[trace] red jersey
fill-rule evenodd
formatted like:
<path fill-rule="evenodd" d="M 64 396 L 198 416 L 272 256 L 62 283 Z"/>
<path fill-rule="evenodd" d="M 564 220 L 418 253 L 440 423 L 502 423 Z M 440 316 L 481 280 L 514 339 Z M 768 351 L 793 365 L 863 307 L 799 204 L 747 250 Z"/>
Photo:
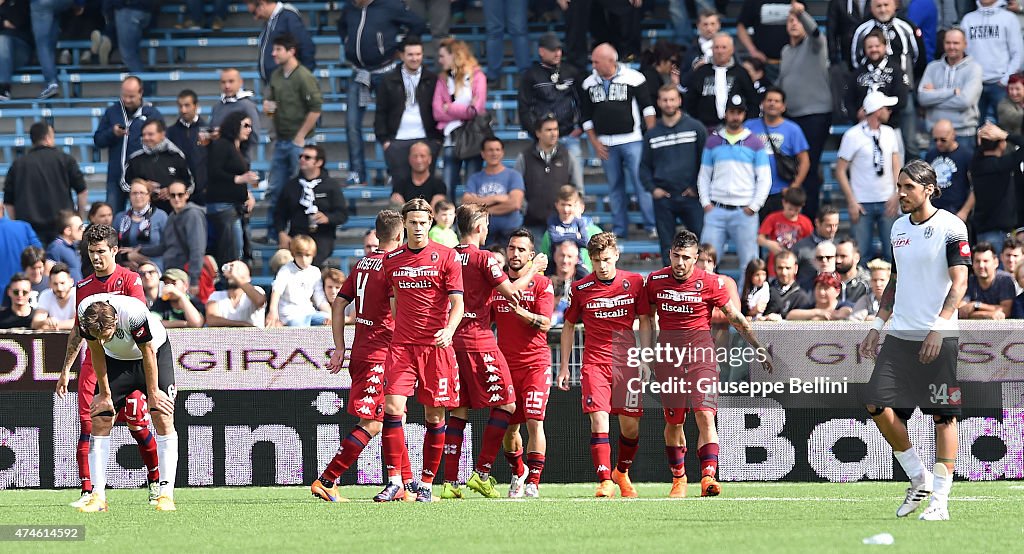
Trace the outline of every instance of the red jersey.
<path fill-rule="evenodd" d="M 393 344 L 435 345 L 435 333 L 445 327 L 449 310 L 449 293 L 463 294 L 462 268 L 456 257 L 455 251 L 431 240 L 423 249 L 415 250 L 404 245 L 385 255 L 383 265 L 385 276 L 397 301 Z"/>
<path fill-rule="evenodd" d="M 637 316 L 650 314 L 650 307 L 644 285 L 643 277 L 635 273 L 618 270 L 614 279 L 607 284 L 597 279 L 594 273 L 572 284 L 570 303 L 564 314 L 564 320 L 569 325 L 582 322 L 586 331 L 586 345 L 583 356 L 583 363 L 589 365 L 611 365 L 614 360 L 613 347 L 617 341 L 634 340 L 633 323 Z"/>
<path fill-rule="evenodd" d="M 493 351 L 497 345 L 491 329 L 490 303 L 494 288 L 509 280 L 492 252 L 481 250 L 476 246 L 459 244 L 455 248 L 457 257 L 462 266 L 462 272 L 464 287 L 465 314 L 453 338 L 453 347 L 459 352 L 476 352 Z"/>
<path fill-rule="evenodd" d="M 394 330 L 394 320 L 391 313 L 390 300 L 390 285 L 383 271 L 384 250 L 377 250 L 362 259 L 356 264 L 341 288 L 339 295 L 355 305 L 355 336 L 352 346 L 351 359 L 355 360 L 381 363 L 385 361 Z"/>
<path fill-rule="evenodd" d="M 722 307 L 731 300 L 724 276 L 707 273 L 696 266 L 687 280 L 681 281 L 674 277 L 671 267 L 667 267 L 650 274 L 647 279 L 646 288 L 647 297 L 655 308 L 659 317 L 658 327 L 663 330 L 710 330 L 713 309 Z"/>
<path fill-rule="evenodd" d="M 95 294 L 106 293 L 116 295 L 131 296 L 146 304 L 146 299 L 140 276 L 134 272 L 118 264 L 111 275 L 101 279 L 94 273 L 78 282 L 76 286 L 76 327 L 78 323 L 78 312 L 81 305 L 87 298 Z"/>
<path fill-rule="evenodd" d="M 810 235 L 813 231 L 813 223 L 806 215 L 798 214 L 797 222 L 791 221 L 785 218 L 782 211 L 777 211 L 769 214 L 761 224 L 758 233 L 766 236 L 768 240 L 776 241 L 786 249 L 791 249 L 800 240 Z M 766 263 L 767 275 L 775 276 L 774 261 L 774 253 L 770 253 Z"/>
<path fill-rule="evenodd" d="M 539 365 L 551 365 L 551 353 L 548 345 L 546 333 L 528 324 L 516 315 L 506 299 L 496 291 L 492 297 L 491 311 L 497 328 L 497 342 L 508 363 L 511 368 L 531 367 Z M 554 307 L 553 287 L 549 278 L 538 274 L 531 280 L 526 289 L 522 291 L 522 306 L 531 313 L 551 318 Z"/>

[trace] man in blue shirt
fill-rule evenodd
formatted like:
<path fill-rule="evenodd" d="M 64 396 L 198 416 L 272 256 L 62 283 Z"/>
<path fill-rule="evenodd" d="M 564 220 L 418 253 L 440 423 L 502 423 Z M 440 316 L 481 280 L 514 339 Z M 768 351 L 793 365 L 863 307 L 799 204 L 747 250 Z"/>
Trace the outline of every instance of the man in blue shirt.
<path fill-rule="evenodd" d="M 786 109 L 786 96 L 784 91 L 777 87 L 768 87 L 761 105 L 763 114 L 762 118 L 750 119 L 744 124 L 748 129 L 760 138 L 768 155 L 771 172 L 772 183 L 768 198 L 759 213 L 761 222 L 768 214 L 782 209 L 782 192 L 789 187 L 800 188 L 807 176 L 810 165 L 809 145 L 801 128 L 794 122 L 782 116 Z M 784 180 L 779 174 L 776 154 L 796 158 L 797 164 L 796 175 L 790 180 Z"/>
<path fill-rule="evenodd" d="M 975 204 L 974 195 L 968 175 L 969 166 L 974 154 L 971 143 L 958 143 L 954 125 L 950 120 L 940 119 L 934 125 L 932 131 L 934 145 L 923 159 L 932 166 L 936 173 L 938 186 L 942 195 L 932 200 L 934 206 L 951 212 L 966 222 Z"/>
<path fill-rule="evenodd" d="M 42 247 L 41 243 L 31 226 L 26 221 L 13 220 L 6 217 L 0 217 L 0 283 L 7 283 L 13 275 L 21 270 L 21 254 L 29 246 Z"/>
<path fill-rule="evenodd" d="M 468 180 L 462 203 L 478 203 L 486 206 L 490 219 L 488 236 L 493 244 L 506 244 L 513 231 L 523 225 L 522 211 L 525 188 L 522 176 L 514 170 L 505 167 L 502 163 L 504 156 L 504 145 L 502 140 L 494 136 L 484 140 L 482 151 L 485 166 L 483 170 L 471 176 Z"/>
<path fill-rule="evenodd" d="M 84 228 L 82 218 L 75 212 L 71 210 L 60 210 L 57 215 L 59 235 L 46 248 L 46 254 L 47 260 L 64 263 L 68 266 L 68 272 L 76 282 L 82 279 L 82 263 L 78 245 L 82 238 Z"/>

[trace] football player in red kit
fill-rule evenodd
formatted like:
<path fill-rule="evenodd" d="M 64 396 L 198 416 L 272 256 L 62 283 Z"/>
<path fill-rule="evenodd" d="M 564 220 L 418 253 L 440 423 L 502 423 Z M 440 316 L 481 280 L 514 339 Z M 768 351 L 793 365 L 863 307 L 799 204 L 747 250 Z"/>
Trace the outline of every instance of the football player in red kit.
<path fill-rule="evenodd" d="M 616 269 L 619 253 L 615 235 L 609 231 L 591 236 L 587 248 L 595 270 L 592 274 L 572 284 L 570 303 L 564 314 L 565 322 L 561 337 L 561 353 L 572 352 L 575 336 L 574 329 L 575 323 L 582 323 L 586 330 L 581 377 L 583 412 L 590 415 L 592 436 L 590 449 L 599 484 L 595 497 L 613 497 L 616 483 L 623 498 L 636 497 L 637 493 L 627 473 L 638 450 L 640 416 L 643 412 L 640 395 L 629 394 L 613 403 L 613 392 L 625 390 L 624 383 L 618 382 L 622 375 L 615 375 L 616 353 L 636 346 L 632 323 L 639 318 L 640 334 L 651 332 L 650 305 L 647 299 L 642 275 Z M 620 434 L 617 464 L 612 471 L 609 438 L 609 414 L 618 415 Z M 557 380 L 558 388 L 569 390 L 569 356 L 562 356 Z"/>
<path fill-rule="evenodd" d="M 508 361 L 516 396 L 516 409 L 503 441 L 505 455 L 512 471 L 512 480 L 508 496 L 512 498 L 539 496 L 539 485 L 545 461 L 546 443 L 543 424 L 551 382 L 551 352 L 547 340 L 547 332 L 550 328 L 554 302 L 552 282 L 543 275 L 547 257 L 534 256 L 534 238 L 528 229 L 521 228 L 513 232 L 506 250 L 509 279 L 516 279 L 516 288 L 522 292 L 518 307 L 511 305 L 498 293 L 492 297 L 492 316 L 497 328 L 498 345 Z M 525 422 L 529 435 L 525 466 L 523 460 L 524 448 L 518 428 Z"/>
<path fill-rule="evenodd" d="M 508 365 L 498 346 L 491 328 L 490 306 L 492 293 L 496 292 L 517 306 L 519 294 L 492 253 L 478 247 L 486 241 L 489 219 L 485 206 L 470 203 L 460 206 L 456 213 L 456 221 L 461 239 L 455 249 L 461 265 L 464 286 L 465 312 L 453 339 L 460 377 L 460 404 L 449 416 L 446 429 L 444 487 L 441 497 L 447 499 L 462 498 L 458 475 L 465 429 L 470 409 L 490 409 L 489 419 L 483 434 L 481 450 L 473 473 L 467 482 L 469 488 L 488 498 L 497 498 L 496 481 L 490 474 L 506 431 L 516 409 L 515 394 Z"/>
<path fill-rule="evenodd" d="M 335 348 L 328 365 L 332 374 L 342 370 L 347 347 L 345 339 L 345 310 L 350 304 L 355 303 L 355 333 L 348 368 L 352 380 L 349 396 L 348 413 L 360 419 L 348 436 L 344 438 L 337 453 L 320 476 L 311 486 L 312 495 L 331 502 L 347 501 L 339 492 L 336 481 L 355 462 L 372 437 L 380 433 L 384 416 L 384 365 L 392 339 L 394 327 L 390 301 L 390 285 L 383 272 L 383 260 L 386 253 L 398 247 L 402 242 L 403 224 L 401 215 L 393 210 L 383 210 L 377 215 L 375 229 L 380 244 L 358 262 L 344 283 L 332 307 L 332 326 Z M 404 500 L 413 501 L 418 489 L 413 481 L 406 451 L 401 468 L 404 490 L 399 494 Z"/>
<path fill-rule="evenodd" d="M 429 240 L 428 233 L 434 216 L 430 206 L 424 199 L 413 199 L 403 205 L 401 212 L 408 243 L 385 255 L 383 263 L 384 274 L 393 291 L 392 313 L 395 319 L 395 328 L 385 364 L 385 402 L 382 439 L 384 460 L 389 474 L 388 485 L 373 499 L 380 502 L 396 500 L 404 490 L 400 470 L 405 449 L 403 422 L 407 399 L 414 394 L 425 409 L 426 430 L 423 448 L 423 468 L 416 501 L 432 502 L 432 484 L 440 463 L 445 441 L 445 409 L 458 407 L 460 402 L 460 380 L 452 340 L 464 312 L 462 269 L 454 250 Z"/>
<path fill-rule="evenodd" d="M 685 352 L 682 360 L 668 360 L 655 366 L 656 380 L 663 385 L 683 385 L 673 387 L 678 393 L 662 395 L 666 425 L 665 429 L 666 451 L 673 478 L 669 498 L 682 498 L 686 496 L 687 481 L 684 464 L 686 449 L 683 425 L 688 411 L 693 411 L 700 433 L 698 452 L 702 467 L 701 496 L 717 496 L 722 489 L 716 479 L 718 460 L 718 439 L 714 421 L 717 408 L 717 393 L 715 387 L 718 381 L 717 353 L 711 333 L 712 312 L 718 307 L 731 324 L 758 353 L 770 371 L 767 353 L 758 342 L 748 322 L 731 298 L 731 292 L 724 277 L 707 272 L 696 266 L 698 257 L 698 238 L 692 232 L 683 230 L 677 234 L 670 249 L 670 266 L 650 274 L 647 279 L 646 290 L 652 314 L 657 314 L 658 345 L 671 346 L 674 351 Z M 649 348 L 654 346 L 652 337 L 650 343 L 643 345 Z"/>
<path fill-rule="evenodd" d="M 77 320 L 78 307 L 91 295 L 103 293 L 131 296 L 145 303 L 145 296 L 139 275 L 115 263 L 115 257 L 118 251 L 118 234 L 110 225 L 92 225 L 85 232 L 83 238 L 94 272 L 76 284 L 76 323 L 69 335 L 65 359 L 56 388 L 57 395 L 62 398 L 66 395 L 70 378 L 70 369 L 79 356 L 82 343 Z M 85 357 L 80 367 L 78 378 L 78 398 L 80 427 L 81 431 L 76 453 L 76 459 L 82 486 L 81 497 L 70 505 L 77 508 L 85 506 L 91 498 L 93 489 L 89 461 L 90 440 L 92 432 L 92 421 L 90 410 L 97 384 L 91 353 L 86 349 Z M 142 459 L 148 470 L 149 503 L 156 506 L 160 491 L 157 445 L 149 426 L 151 420 L 144 393 L 133 391 L 129 396 L 123 409 L 118 412 L 116 421 L 128 424 L 131 435 L 137 441 Z"/>

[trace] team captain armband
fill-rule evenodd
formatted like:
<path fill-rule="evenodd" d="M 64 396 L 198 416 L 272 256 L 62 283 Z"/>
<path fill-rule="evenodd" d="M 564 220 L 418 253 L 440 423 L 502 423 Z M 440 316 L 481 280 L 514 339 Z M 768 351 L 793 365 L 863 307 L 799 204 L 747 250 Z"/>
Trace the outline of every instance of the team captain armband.
<path fill-rule="evenodd" d="M 948 268 L 960 265 L 971 266 L 971 249 L 967 239 L 959 240 L 961 239 L 951 237 L 946 244 L 946 255 Z"/>

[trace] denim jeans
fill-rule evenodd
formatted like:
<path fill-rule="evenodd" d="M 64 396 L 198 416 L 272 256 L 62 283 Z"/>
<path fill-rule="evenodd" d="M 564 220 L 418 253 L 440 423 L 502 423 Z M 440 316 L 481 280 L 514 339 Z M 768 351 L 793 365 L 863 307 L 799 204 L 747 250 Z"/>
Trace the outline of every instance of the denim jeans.
<path fill-rule="evenodd" d="M 483 166 L 483 160 L 479 157 L 463 160 L 457 159 L 454 154 L 454 146 L 445 146 L 443 154 L 444 158 L 443 179 L 447 186 L 450 199 L 457 205 L 461 204 L 461 199 L 456 196 L 456 189 L 461 184 L 460 175 L 461 168 L 465 165 L 467 179 L 471 175 L 482 170 Z"/>
<path fill-rule="evenodd" d="M 19 38 L 9 35 L 0 35 L 0 85 L 10 85 L 13 73 L 28 63 L 31 53 L 31 46 Z"/>
<path fill-rule="evenodd" d="M 506 33 L 511 36 L 515 61 L 519 72 L 525 71 L 531 64 L 531 55 L 529 38 L 527 32 L 527 0 L 483 0 L 483 7 L 486 31 L 486 50 L 487 76 L 488 80 L 497 80 L 500 76 L 504 54 L 504 37 Z"/>
<path fill-rule="evenodd" d="M 626 237 L 628 233 L 629 223 L 628 213 L 630 189 L 636 194 L 641 211 L 644 228 L 649 232 L 655 229 L 654 209 L 651 194 L 643 188 L 639 178 L 639 169 L 643 146 L 640 141 L 608 147 L 608 159 L 601 162 L 606 175 L 610 189 L 610 200 L 612 215 L 613 231 L 617 236 Z"/>
<path fill-rule="evenodd" d="M 875 230 L 882 246 L 881 258 L 891 263 L 892 257 L 890 237 L 892 226 L 896 218 L 885 216 L 885 202 L 865 202 L 860 204 L 865 212 L 860 217 L 856 224 L 852 224 L 851 226 L 861 254 L 861 265 L 865 267 L 869 261 L 875 257 L 873 242 Z"/>
<path fill-rule="evenodd" d="M 684 0 L 669 0 L 669 13 L 673 28 L 675 32 L 675 39 L 676 43 L 684 46 L 688 45 L 694 40 L 694 24 L 692 23 Z"/>
<path fill-rule="evenodd" d="M 140 73 L 146 71 L 146 66 L 142 59 L 139 45 L 144 33 L 150 25 L 151 15 L 149 11 L 127 8 L 115 9 L 115 18 L 119 52 L 130 73 Z"/>
<path fill-rule="evenodd" d="M 71 6 L 73 0 L 33 0 L 30 4 L 31 22 L 38 58 L 46 85 L 57 82 L 57 72 L 55 52 L 60 30 L 59 26 L 58 15 Z"/>
<path fill-rule="evenodd" d="M 236 205 L 232 203 L 207 203 L 206 208 L 206 213 L 213 255 L 219 264 L 241 259 L 243 242 L 241 221 L 239 217 Z"/>
<path fill-rule="evenodd" d="M 295 145 L 291 140 L 275 140 L 274 145 L 274 151 L 272 156 L 270 172 L 268 180 L 268 190 L 266 198 L 269 210 L 273 211 L 278 198 L 286 183 L 295 177 L 298 173 L 298 161 L 302 148 Z M 276 240 L 277 231 L 272 222 L 268 228 L 268 236 Z"/>
<path fill-rule="evenodd" d="M 704 212 L 697 197 L 675 194 L 668 198 L 654 199 L 653 201 L 656 223 L 663 264 L 669 266 L 669 253 L 676 231 L 676 223 L 681 220 L 686 229 L 692 232 L 699 238 L 702 234 L 704 223 Z"/>
<path fill-rule="evenodd" d="M 581 137 L 564 136 L 559 139 L 559 144 L 564 147 L 573 158 L 574 168 L 576 177 L 573 183 L 579 191 L 583 194 L 585 189 L 584 188 L 583 170 L 584 166 L 583 162 L 582 143 Z"/>
<path fill-rule="evenodd" d="M 822 180 L 819 166 L 823 148 L 829 136 L 832 116 L 829 112 L 824 114 L 812 114 L 793 118 L 794 122 L 802 129 L 808 143 L 810 163 L 809 170 L 803 186 L 807 196 L 807 200 L 802 210 L 803 213 L 813 220 L 817 216 L 820 199 Z"/>
<path fill-rule="evenodd" d="M 120 185 L 120 177 L 117 177 L 117 180 L 113 182 L 108 181 L 106 191 L 106 202 L 111 205 L 114 212 L 116 214 L 126 209 L 128 198 L 128 193 L 123 190 Z"/>
<path fill-rule="evenodd" d="M 1007 89 L 998 83 L 985 83 L 978 103 L 979 113 L 979 127 L 987 121 L 995 123 L 997 119 L 997 107 L 1000 101 L 1007 96 Z"/>
<path fill-rule="evenodd" d="M 224 20 L 227 16 L 228 0 L 197 0 L 186 0 L 188 18 L 192 20 L 197 24 L 201 25 L 207 20 L 204 11 L 204 6 L 209 3 L 213 3 L 213 16 Z"/>
<path fill-rule="evenodd" d="M 367 176 L 365 165 L 365 151 L 362 130 L 366 106 L 360 104 L 361 86 L 357 84 L 350 78 L 346 96 L 346 131 L 349 166 L 350 173 L 358 173 L 364 183 Z M 384 75 L 384 73 L 371 75 L 370 84 L 371 95 Z"/>
<path fill-rule="evenodd" d="M 290 318 L 284 318 L 282 322 L 286 327 L 306 327 L 324 325 L 330 315 L 323 312 L 316 311 L 313 312 L 295 316 Z"/>
<path fill-rule="evenodd" d="M 758 214 L 747 215 L 743 209 L 727 209 L 719 207 L 715 207 L 704 214 L 704 225 L 700 239 L 702 243 L 710 243 L 717 251 L 719 260 L 723 259 L 726 240 L 735 245 L 741 271 L 745 270 L 748 263 L 758 256 L 757 236 L 758 226 Z M 741 291 L 743 287 L 742 276 L 738 285 Z"/>

